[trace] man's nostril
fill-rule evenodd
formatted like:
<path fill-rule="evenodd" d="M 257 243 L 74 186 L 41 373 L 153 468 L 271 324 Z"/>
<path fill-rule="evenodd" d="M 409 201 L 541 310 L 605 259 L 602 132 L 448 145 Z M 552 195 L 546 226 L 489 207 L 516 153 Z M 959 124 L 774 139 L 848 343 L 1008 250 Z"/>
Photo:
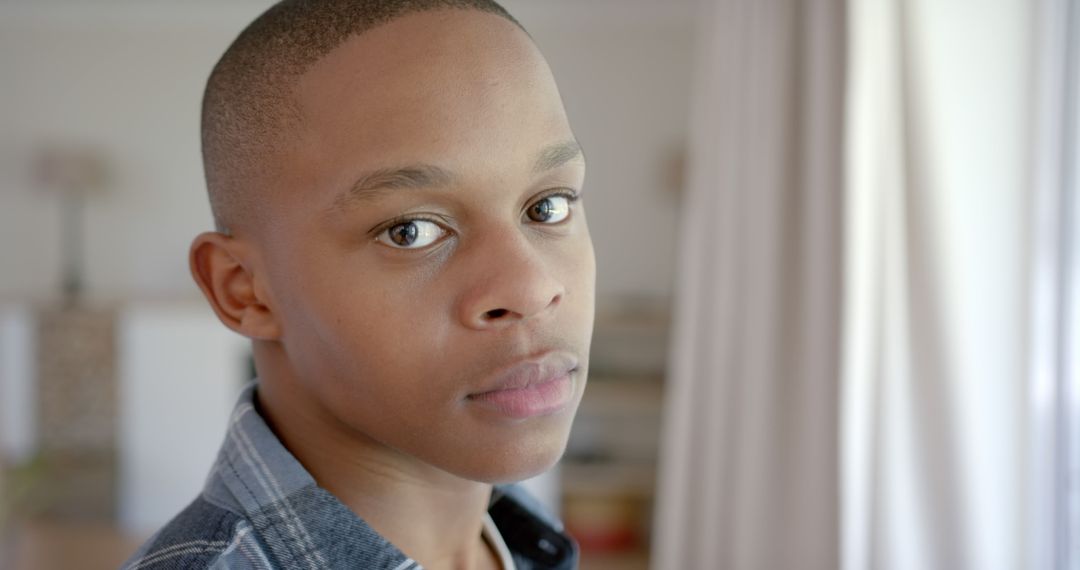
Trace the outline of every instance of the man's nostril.
<path fill-rule="evenodd" d="M 485 313 L 486 318 L 492 319 L 499 318 L 506 314 L 508 311 L 505 309 L 495 309 Z"/>

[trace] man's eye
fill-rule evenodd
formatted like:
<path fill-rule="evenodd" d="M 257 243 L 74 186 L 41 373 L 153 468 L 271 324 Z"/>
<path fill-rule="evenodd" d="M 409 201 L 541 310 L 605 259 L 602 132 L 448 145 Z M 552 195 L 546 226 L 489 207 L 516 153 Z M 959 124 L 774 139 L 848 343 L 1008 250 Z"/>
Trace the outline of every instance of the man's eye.
<path fill-rule="evenodd" d="M 527 213 L 529 219 L 535 222 L 551 224 L 558 223 L 568 218 L 571 199 L 567 196 L 563 195 L 553 195 L 539 200 L 528 208 Z"/>
<path fill-rule="evenodd" d="M 375 239 L 386 245 L 399 249 L 419 249 L 432 244 L 446 233 L 444 229 L 434 222 L 418 219 L 400 223 L 390 227 L 379 234 Z"/>

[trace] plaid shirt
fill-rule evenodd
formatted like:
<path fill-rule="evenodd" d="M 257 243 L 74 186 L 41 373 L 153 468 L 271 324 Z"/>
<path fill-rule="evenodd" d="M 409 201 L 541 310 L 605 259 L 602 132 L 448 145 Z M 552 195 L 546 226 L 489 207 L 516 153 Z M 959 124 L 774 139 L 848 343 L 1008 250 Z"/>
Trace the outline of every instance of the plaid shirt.
<path fill-rule="evenodd" d="M 227 436 L 201 495 L 148 541 L 123 565 L 124 570 L 209 568 L 218 569 L 306 569 L 351 568 L 379 570 L 414 570 L 423 568 L 371 528 L 330 493 L 319 487 L 302 465 L 286 450 L 254 408 L 255 381 L 245 388 L 231 416 Z M 518 570 L 577 568 L 577 546 L 563 531 L 561 523 L 543 511 L 537 502 L 516 485 L 496 487 L 488 512 L 510 550 Z"/>

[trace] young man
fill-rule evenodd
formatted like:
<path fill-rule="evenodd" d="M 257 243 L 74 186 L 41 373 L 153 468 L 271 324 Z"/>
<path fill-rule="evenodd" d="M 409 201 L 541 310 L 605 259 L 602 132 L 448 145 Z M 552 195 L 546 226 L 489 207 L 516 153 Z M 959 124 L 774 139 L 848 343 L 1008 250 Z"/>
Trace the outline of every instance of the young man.
<path fill-rule="evenodd" d="M 259 379 L 245 390 L 231 420 L 224 447 L 201 495 L 132 557 L 128 568 L 356 568 L 371 569 L 574 568 L 575 543 L 516 486 L 499 486 L 543 472 L 559 460 L 585 384 L 593 319 L 595 260 L 581 202 L 585 166 L 548 66 L 529 37 L 503 9 L 490 0 L 287 0 L 269 9 L 238 37 L 215 68 L 206 87 L 203 112 L 204 163 L 217 230 L 196 237 L 189 256 L 193 276 L 224 325 L 251 339 Z"/>

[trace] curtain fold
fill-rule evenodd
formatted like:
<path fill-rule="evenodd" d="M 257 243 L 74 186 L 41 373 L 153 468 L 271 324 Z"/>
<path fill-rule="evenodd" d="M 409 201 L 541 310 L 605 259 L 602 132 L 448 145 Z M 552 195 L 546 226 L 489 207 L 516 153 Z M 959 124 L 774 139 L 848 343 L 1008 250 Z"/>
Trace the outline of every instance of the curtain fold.
<path fill-rule="evenodd" d="M 1032 259 L 1030 272 L 1029 409 L 1027 502 L 1026 525 L 1028 568 L 1080 569 L 1080 341 L 1080 165 L 1080 6 L 1073 0 L 1038 0 L 1034 31 L 1036 56 L 1033 67 L 1034 120 L 1032 152 Z"/>
<path fill-rule="evenodd" d="M 791 568 L 833 570 L 839 566 L 839 325 L 843 212 L 841 151 L 845 27 L 842 1 L 737 0 L 704 4 L 696 93 L 692 117 L 688 183 L 680 241 L 681 252 L 654 536 L 653 568 L 750 569 Z"/>

